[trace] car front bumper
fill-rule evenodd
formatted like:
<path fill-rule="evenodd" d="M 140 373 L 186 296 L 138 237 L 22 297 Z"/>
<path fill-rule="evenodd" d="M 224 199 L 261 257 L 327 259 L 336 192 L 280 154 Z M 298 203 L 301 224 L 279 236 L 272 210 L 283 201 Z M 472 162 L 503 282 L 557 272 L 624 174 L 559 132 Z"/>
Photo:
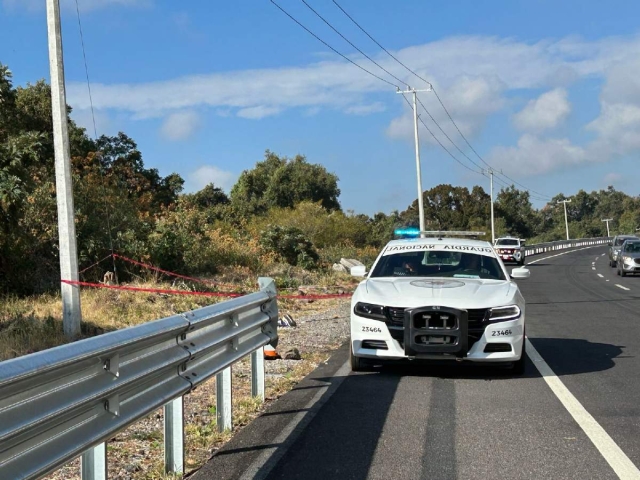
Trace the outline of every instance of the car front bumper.
<path fill-rule="evenodd" d="M 472 339 L 470 334 L 465 341 L 469 343 L 462 353 L 435 352 L 407 354 L 403 339 L 398 338 L 398 327 L 393 327 L 396 335 L 392 336 L 389 327 L 385 322 L 361 317 L 352 313 L 351 318 L 351 338 L 352 348 L 354 356 L 384 360 L 419 359 L 481 362 L 486 363 L 514 362 L 520 359 L 524 338 L 524 329 L 525 321 L 523 313 L 518 319 L 492 323 L 487 323 L 481 336 Z M 485 350 L 508 349 L 508 351 L 485 351 Z"/>
<path fill-rule="evenodd" d="M 624 263 L 620 262 L 621 264 L 622 270 L 626 273 L 640 273 L 640 264 L 632 263 Z"/>
<path fill-rule="evenodd" d="M 517 263 L 524 259 L 524 255 L 520 252 L 516 252 L 514 253 L 501 253 L 497 254 L 503 261 L 504 262 L 515 262 Z"/>

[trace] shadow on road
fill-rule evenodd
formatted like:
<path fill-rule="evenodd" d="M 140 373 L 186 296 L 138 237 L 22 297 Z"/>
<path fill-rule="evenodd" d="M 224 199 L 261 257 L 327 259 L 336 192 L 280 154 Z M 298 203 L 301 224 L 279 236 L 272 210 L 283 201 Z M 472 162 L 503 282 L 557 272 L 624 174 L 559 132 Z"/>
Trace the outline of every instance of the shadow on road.
<path fill-rule="evenodd" d="M 614 368 L 616 364 L 615 359 L 634 358 L 631 356 L 623 355 L 625 346 L 620 346 L 603 343 L 595 343 L 582 339 L 550 338 L 529 338 L 533 345 L 557 376 L 573 375 L 603 371 L 609 369 Z"/>
<path fill-rule="evenodd" d="M 343 479 L 363 479 L 367 477 L 390 406 L 393 401 L 401 376 L 393 374 L 374 373 L 347 376 L 337 391 L 318 413 L 287 453 L 269 474 L 268 478 Z M 336 377 L 316 379 L 323 382 L 333 382 Z"/>

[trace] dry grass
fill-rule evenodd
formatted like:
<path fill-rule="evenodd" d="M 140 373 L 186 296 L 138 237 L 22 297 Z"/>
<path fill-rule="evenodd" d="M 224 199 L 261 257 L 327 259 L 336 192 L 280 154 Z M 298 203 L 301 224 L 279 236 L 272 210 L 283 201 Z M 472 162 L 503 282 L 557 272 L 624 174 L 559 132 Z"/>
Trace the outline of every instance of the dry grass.
<path fill-rule="evenodd" d="M 239 430 L 256 418 L 272 402 L 290 390 L 319 364 L 328 358 L 332 349 L 338 347 L 336 343 L 319 345 L 315 351 L 302 351 L 302 360 L 281 366 L 280 374 L 269 375 L 266 380 L 266 403 L 251 397 L 250 390 L 249 360 L 245 358 L 233 366 L 233 432 L 218 432 L 216 420 L 215 378 L 206 382 L 185 396 L 185 467 L 188 472 L 200 467 Z M 205 306 L 225 299 L 206 297 L 178 296 L 122 291 L 81 289 L 81 298 L 83 314 L 82 338 L 89 337 Z M 0 300 L 0 361 L 67 343 L 62 330 L 60 297 L 55 294 L 26 298 L 7 297 Z M 163 454 L 163 411 L 159 410 L 120 433 L 107 444 L 109 456 L 109 478 L 120 480 L 142 479 L 149 480 L 165 480 L 181 478 L 164 473 Z M 285 274 L 297 285 L 317 285 L 309 293 L 334 292 L 352 288 L 353 280 L 349 276 L 332 272 L 326 275 L 301 273 L 290 269 Z M 345 300 L 306 301 L 282 299 L 278 302 L 281 315 L 289 312 L 296 318 L 329 310 Z M 66 480 L 79 478 L 79 460 L 75 460 L 46 478 L 50 480 Z M 226 272 L 224 281 L 234 280 L 248 290 L 256 291 L 255 279 L 251 280 L 245 272 Z M 187 285 L 174 285 L 139 281 L 135 286 L 187 289 Z M 291 332 L 284 329 L 280 333 L 282 344 L 288 344 L 287 339 Z"/>

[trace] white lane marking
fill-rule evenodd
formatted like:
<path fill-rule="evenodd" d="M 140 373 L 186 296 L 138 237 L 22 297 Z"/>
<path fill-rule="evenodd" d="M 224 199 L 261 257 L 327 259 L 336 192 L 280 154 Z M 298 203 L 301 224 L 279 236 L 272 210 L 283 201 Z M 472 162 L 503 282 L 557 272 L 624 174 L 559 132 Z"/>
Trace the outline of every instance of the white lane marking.
<path fill-rule="evenodd" d="M 293 419 L 287 425 L 271 442 L 274 446 L 263 450 L 259 456 L 252 462 L 240 478 L 243 480 L 256 479 L 265 479 L 278 462 L 291 446 L 300 433 L 305 429 L 319 410 L 329 399 L 349 374 L 350 370 L 350 365 L 348 359 L 334 375 L 332 382 L 319 387 L 317 392 L 314 396 L 307 404 L 302 411 L 297 413 Z"/>
<path fill-rule="evenodd" d="M 588 412 L 578 400 L 570 392 L 540 355 L 527 337 L 527 354 L 533 362 L 549 387 L 589 438 L 620 479 L 640 479 L 640 471 L 606 432 Z"/>
<path fill-rule="evenodd" d="M 597 274 L 600 278 L 604 278 L 605 277 L 601 274 L 599 273 Z"/>
<path fill-rule="evenodd" d="M 594 267 L 592 267 L 592 270 L 596 270 L 596 268 Z"/>
<path fill-rule="evenodd" d="M 553 258 L 571 253 L 588 249 L 600 247 L 602 245 L 597 245 L 593 246 L 590 246 L 578 249 L 571 250 L 567 251 L 554 255 L 538 259 L 532 261 L 527 263 L 527 265 L 529 265 L 545 260 L 552 258 Z"/>
<path fill-rule="evenodd" d="M 616 287 L 617 285 L 617 287 L 622 289 L 626 291 L 630 291 L 630 288 L 628 288 L 618 284 L 615 284 Z"/>
<path fill-rule="evenodd" d="M 609 282 L 611 280 L 607 279 L 606 278 L 606 282 Z"/>
<path fill-rule="evenodd" d="M 595 265 L 595 262 L 592 262 L 592 265 Z"/>

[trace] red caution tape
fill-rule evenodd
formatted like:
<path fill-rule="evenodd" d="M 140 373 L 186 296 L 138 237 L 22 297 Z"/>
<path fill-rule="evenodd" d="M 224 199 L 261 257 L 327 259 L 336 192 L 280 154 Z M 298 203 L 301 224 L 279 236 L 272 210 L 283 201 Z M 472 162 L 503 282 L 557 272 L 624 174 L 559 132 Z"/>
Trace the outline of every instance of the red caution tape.
<path fill-rule="evenodd" d="M 213 281 L 192 277 L 175 273 L 156 267 L 152 265 L 137 261 L 119 254 L 114 253 L 113 255 L 115 258 L 119 258 L 125 261 L 142 267 L 148 269 L 162 273 L 169 276 L 180 278 L 194 282 L 216 286 L 221 286 L 231 288 L 238 288 L 238 286 L 234 285 L 220 283 Z"/>
<path fill-rule="evenodd" d="M 109 254 L 109 255 L 105 257 L 97 262 L 82 270 L 77 273 L 81 274 L 94 267 L 98 265 L 108 259 L 112 257 L 112 254 Z"/>

